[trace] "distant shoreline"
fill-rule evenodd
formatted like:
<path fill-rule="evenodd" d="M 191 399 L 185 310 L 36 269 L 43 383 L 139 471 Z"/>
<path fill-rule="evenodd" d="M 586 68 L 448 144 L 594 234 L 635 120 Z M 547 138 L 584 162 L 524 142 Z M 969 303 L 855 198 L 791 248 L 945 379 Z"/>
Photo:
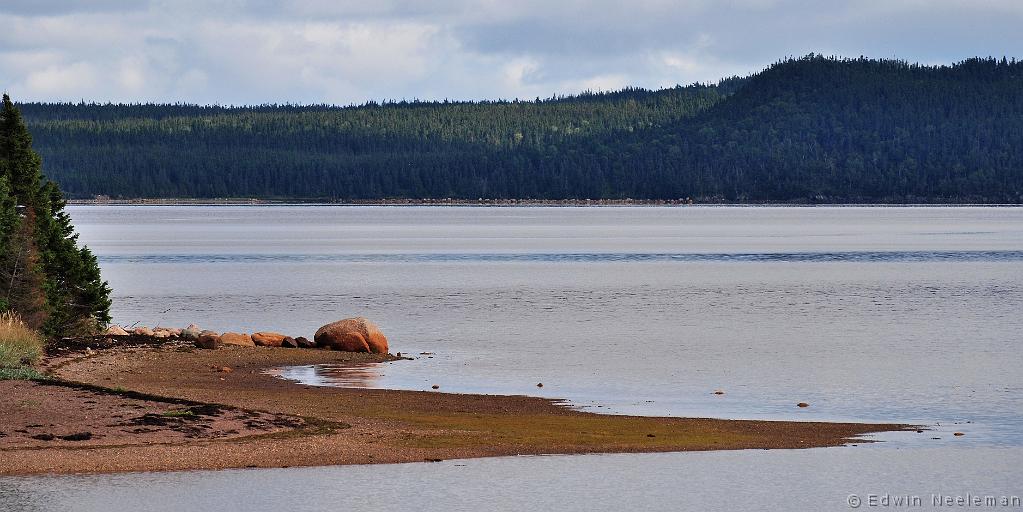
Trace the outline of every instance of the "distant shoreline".
<path fill-rule="evenodd" d="M 385 199 L 363 200 L 283 199 L 232 198 L 193 199 L 184 198 L 142 198 L 138 199 L 68 199 L 69 205 L 118 206 L 247 206 L 294 205 L 323 206 L 422 206 L 501 207 L 686 207 L 690 206 L 743 207 L 929 207 L 1023 207 L 1023 203 L 921 202 L 916 203 L 858 202 L 748 202 L 665 200 L 616 199 L 589 200 L 491 199 L 470 200 L 464 199 Z"/>

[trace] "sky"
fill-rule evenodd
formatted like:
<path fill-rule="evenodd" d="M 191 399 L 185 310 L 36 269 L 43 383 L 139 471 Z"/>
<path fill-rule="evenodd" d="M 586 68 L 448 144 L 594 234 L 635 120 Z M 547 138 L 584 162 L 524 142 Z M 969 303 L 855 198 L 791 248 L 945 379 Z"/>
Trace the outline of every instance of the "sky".
<path fill-rule="evenodd" d="M 653 89 L 753 73 L 784 57 L 816 53 L 854 57 L 896 58 L 929 64 L 949 64 L 972 56 L 1023 57 L 1023 0 L 730 0 L 561 0 L 358 0 L 136 0 L 0 0 L 0 86 L 17 101 L 178 102 L 230 105 L 274 103 L 360 103 L 370 100 L 432 100 L 525 99 L 633 86 Z"/>

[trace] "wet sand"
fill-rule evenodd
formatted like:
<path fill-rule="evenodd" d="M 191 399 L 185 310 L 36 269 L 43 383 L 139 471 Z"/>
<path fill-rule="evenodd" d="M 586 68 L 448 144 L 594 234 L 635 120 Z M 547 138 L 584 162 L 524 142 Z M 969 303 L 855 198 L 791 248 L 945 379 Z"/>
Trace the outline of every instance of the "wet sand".
<path fill-rule="evenodd" d="M 914 428 L 906 425 L 670 418 L 601 415 L 570 409 L 544 398 L 388 390 L 349 389 L 305 386 L 266 375 L 274 367 L 305 364 L 349 364 L 394 360 L 394 356 L 262 347 L 201 350 L 174 343 L 166 345 L 107 349 L 86 354 L 74 353 L 47 360 L 44 369 L 66 384 L 59 385 L 22 382 L 0 382 L 0 409 L 6 411 L 0 421 L 0 474 L 72 473 L 270 467 L 411 462 L 506 455 L 685 451 L 735 449 L 783 449 L 834 446 L 860 441 L 863 434 Z M 60 438 L 89 431 L 89 439 Z"/>

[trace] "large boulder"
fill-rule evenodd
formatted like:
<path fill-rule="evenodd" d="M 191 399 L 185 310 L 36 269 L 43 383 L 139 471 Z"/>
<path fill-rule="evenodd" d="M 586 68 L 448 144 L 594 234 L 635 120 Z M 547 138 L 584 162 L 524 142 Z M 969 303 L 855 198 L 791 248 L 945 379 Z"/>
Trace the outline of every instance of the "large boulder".
<path fill-rule="evenodd" d="M 330 324 L 325 325 L 316 331 L 314 339 L 317 346 L 346 351 L 357 352 L 388 353 L 388 343 L 387 339 L 375 324 L 362 317 L 344 319 Z"/>
<path fill-rule="evenodd" d="M 230 345 L 248 347 L 254 347 L 255 345 L 252 339 L 248 334 L 228 332 L 221 335 L 220 338 L 220 342 L 224 345 Z"/>
<path fill-rule="evenodd" d="M 350 352 L 372 352 L 364 336 L 358 332 L 344 332 L 339 335 L 329 346 L 332 350 L 336 350 Z"/>
<path fill-rule="evenodd" d="M 256 346 L 280 347 L 287 336 L 279 333 L 271 332 L 256 332 L 251 335 L 252 340 Z"/>

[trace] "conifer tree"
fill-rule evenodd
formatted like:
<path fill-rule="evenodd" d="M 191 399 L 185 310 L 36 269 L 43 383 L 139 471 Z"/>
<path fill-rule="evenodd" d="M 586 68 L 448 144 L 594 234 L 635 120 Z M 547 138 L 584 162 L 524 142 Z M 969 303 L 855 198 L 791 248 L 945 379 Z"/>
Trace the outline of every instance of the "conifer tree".
<path fill-rule="evenodd" d="M 48 181 L 41 189 L 42 207 L 47 209 L 39 214 L 37 227 L 44 274 L 46 278 L 44 284 L 48 315 L 42 330 L 49 334 L 75 333 L 88 332 L 96 323 L 105 324 L 109 322 L 110 292 L 106 282 L 102 281 L 96 259 L 87 248 L 78 248 L 76 234 L 69 215 L 64 210 L 66 202 L 57 185 Z"/>
<path fill-rule="evenodd" d="M 89 333 L 109 321 L 110 289 L 102 279 L 96 259 L 87 248 L 79 248 L 70 216 L 65 211 L 66 201 L 57 185 L 43 178 L 41 171 L 41 159 L 32 148 L 32 139 L 18 110 L 5 93 L 0 118 L 0 310 L 15 310 L 28 325 L 54 337 Z"/>
<path fill-rule="evenodd" d="M 13 255 L 14 230 L 18 223 L 18 218 L 15 200 L 11 192 L 7 176 L 0 171 L 0 290 L 6 291 L 9 287 L 10 278 L 9 271 L 10 266 L 9 262 Z M 7 293 L 1 293 L 0 298 L 0 311 L 9 309 L 9 298 Z"/>

